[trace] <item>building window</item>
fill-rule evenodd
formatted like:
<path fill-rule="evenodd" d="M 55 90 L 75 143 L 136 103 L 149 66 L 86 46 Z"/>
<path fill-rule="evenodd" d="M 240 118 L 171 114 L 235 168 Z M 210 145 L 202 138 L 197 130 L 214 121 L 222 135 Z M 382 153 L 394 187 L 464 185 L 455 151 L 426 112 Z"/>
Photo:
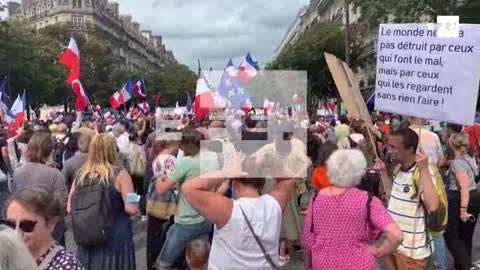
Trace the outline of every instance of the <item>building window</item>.
<path fill-rule="evenodd" d="M 72 15 L 72 24 L 74 28 L 83 28 L 84 26 L 84 17 L 82 16 L 76 15 Z"/>
<path fill-rule="evenodd" d="M 82 6 L 82 0 L 73 0 L 73 7 L 76 7 L 81 8 Z"/>

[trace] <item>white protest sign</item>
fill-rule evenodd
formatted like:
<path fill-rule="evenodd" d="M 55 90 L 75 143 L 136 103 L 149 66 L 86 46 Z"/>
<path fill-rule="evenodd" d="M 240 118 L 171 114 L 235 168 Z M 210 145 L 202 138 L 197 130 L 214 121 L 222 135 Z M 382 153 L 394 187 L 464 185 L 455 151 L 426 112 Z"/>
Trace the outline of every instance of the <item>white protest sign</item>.
<path fill-rule="evenodd" d="M 479 87 L 480 71 L 480 25 L 472 25 L 466 24 L 460 25 L 459 38 L 438 38 L 438 30 L 440 25 L 436 24 L 433 29 L 426 24 L 381 24 L 379 29 L 375 102 L 375 109 L 377 110 L 428 119 L 467 125 L 473 124 Z"/>

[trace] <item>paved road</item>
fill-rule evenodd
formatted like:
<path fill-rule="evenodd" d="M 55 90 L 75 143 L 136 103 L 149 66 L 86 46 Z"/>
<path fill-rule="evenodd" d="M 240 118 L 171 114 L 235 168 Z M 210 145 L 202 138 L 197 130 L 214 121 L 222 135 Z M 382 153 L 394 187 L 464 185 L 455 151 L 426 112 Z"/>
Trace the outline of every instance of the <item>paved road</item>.
<path fill-rule="evenodd" d="M 136 219 L 134 223 L 134 240 L 136 248 L 137 270 L 147 270 L 146 267 L 146 222 L 143 222 L 138 219 Z M 475 233 L 473 242 L 474 246 L 473 253 L 474 261 L 480 260 L 480 226 L 478 222 Z M 292 262 L 285 266 L 283 269 L 288 270 L 303 270 L 303 262 L 301 254 L 298 253 L 294 255 Z M 71 229 L 69 229 L 67 233 L 67 245 L 71 250 L 75 251 L 76 249 L 75 244 L 73 240 L 73 236 L 71 233 Z"/>

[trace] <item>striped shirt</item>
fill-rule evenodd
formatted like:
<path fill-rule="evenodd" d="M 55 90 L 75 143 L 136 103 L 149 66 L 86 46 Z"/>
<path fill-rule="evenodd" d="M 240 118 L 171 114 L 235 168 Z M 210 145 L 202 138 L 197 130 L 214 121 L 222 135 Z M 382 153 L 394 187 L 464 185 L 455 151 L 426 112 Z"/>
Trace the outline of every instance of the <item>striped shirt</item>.
<path fill-rule="evenodd" d="M 416 166 L 415 166 L 408 171 L 399 171 L 393 182 L 391 195 L 388 207 L 388 211 L 392 216 L 393 220 L 398 224 L 403 233 L 404 239 L 403 243 L 398 247 L 397 251 L 402 254 L 416 260 L 420 260 L 429 257 L 434 250 L 433 243 L 431 243 L 431 237 L 428 237 L 429 241 L 427 244 L 427 235 L 424 216 L 425 212 L 424 208 L 420 205 L 418 196 L 411 198 L 414 194 L 413 181 L 412 176 Z M 432 177 L 432 181 L 435 185 L 435 182 Z"/>

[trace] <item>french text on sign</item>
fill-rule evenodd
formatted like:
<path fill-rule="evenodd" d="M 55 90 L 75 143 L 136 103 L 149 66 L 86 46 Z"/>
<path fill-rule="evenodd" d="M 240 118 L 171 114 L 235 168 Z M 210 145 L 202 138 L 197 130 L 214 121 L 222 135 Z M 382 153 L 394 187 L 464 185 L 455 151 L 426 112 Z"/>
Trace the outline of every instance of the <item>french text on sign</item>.
<path fill-rule="evenodd" d="M 480 78 L 480 25 L 463 24 L 459 26 L 458 36 L 454 38 L 441 37 L 439 33 L 441 25 L 435 24 L 430 26 L 426 24 L 381 24 L 379 30 L 377 60 L 376 93 L 375 108 L 376 110 L 423 118 L 468 125 L 473 123 L 474 118 Z"/>

